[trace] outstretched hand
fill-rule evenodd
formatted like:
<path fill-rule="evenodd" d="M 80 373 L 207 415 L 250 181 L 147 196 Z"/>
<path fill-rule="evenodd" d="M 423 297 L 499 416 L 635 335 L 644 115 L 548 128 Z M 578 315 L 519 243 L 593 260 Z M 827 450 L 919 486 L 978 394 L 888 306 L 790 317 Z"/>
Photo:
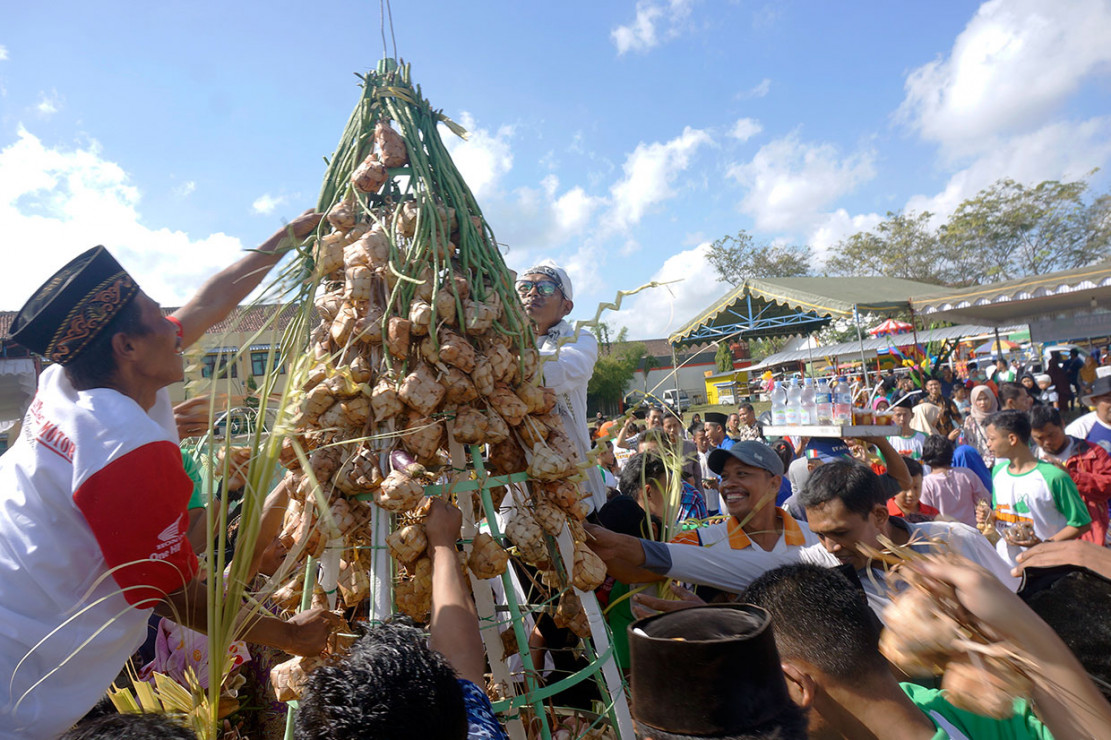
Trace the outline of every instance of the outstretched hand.
<path fill-rule="evenodd" d="M 344 625 L 343 619 L 322 606 L 295 614 L 286 622 L 290 643 L 283 649 L 290 654 L 305 656 L 317 656 L 324 652 L 328 645 L 329 638 L 334 630 Z"/>
<path fill-rule="evenodd" d="M 440 546 L 454 547 L 460 536 L 462 521 L 462 513 L 458 508 L 440 498 L 430 498 L 428 513 L 424 520 L 424 527 L 429 548 Z"/>

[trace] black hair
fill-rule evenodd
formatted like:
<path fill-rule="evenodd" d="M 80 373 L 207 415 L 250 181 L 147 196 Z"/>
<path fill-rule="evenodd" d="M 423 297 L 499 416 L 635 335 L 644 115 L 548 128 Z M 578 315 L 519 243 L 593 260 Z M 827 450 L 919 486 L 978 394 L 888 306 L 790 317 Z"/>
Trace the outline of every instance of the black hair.
<path fill-rule="evenodd" d="M 666 467 L 662 459 L 653 452 L 635 454 L 627 459 L 621 471 L 618 484 L 619 492 L 636 500 L 640 498 L 641 489 L 650 480 L 666 479 Z"/>
<path fill-rule="evenodd" d="M 660 730 L 635 721 L 637 738 L 650 738 L 654 740 L 805 740 L 809 737 L 807 714 L 806 710 L 790 701 L 776 717 L 758 726 L 739 734 L 731 733 L 726 735 L 696 736 Z"/>
<path fill-rule="evenodd" d="M 998 385 L 998 398 L 1001 406 L 1005 404 L 1007 400 L 1015 400 L 1029 396 L 1027 389 L 1019 383 L 1013 382 L 1004 382 Z"/>
<path fill-rule="evenodd" d="M 641 432 L 638 436 L 638 445 L 645 442 L 657 444 L 662 450 L 670 449 L 671 444 L 671 440 L 661 429 L 655 428 L 651 428 Z"/>
<path fill-rule="evenodd" d="M 875 506 L 886 501 L 878 476 L 863 464 L 853 461 L 840 460 L 819 465 L 811 474 L 808 481 L 799 494 L 799 500 L 804 508 L 813 508 L 838 498 L 850 512 L 866 516 L 872 511 Z"/>
<path fill-rule="evenodd" d="M 468 733 L 468 723 L 462 688 L 454 671 L 446 658 L 429 648 L 424 631 L 397 621 L 389 621 L 367 631 L 352 647 L 348 655 L 338 663 L 317 668 L 311 675 L 296 718 L 295 739 L 300 740 L 382 740 L 402 737 L 432 740 L 464 740 Z"/>
<path fill-rule="evenodd" d="M 780 458 L 783 463 L 785 472 L 791 463 L 795 458 L 795 451 L 793 445 L 787 440 L 782 438 L 775 441 L 770 445 Z"/>
<path fill-rule="evenodd" d="M 196 740 L 196 733 L 165 714 L 155 713 L 127 714 L 107 714 L 88 721 L 80 722 L 63 735 L 59 740 Z"/>
<path fill-rule="evenodd" d="M 908 470 L 908 472 L 911 477 L 923 475 L 924 470 L 922 465 L 919 461 L 907 456 L 901 456 Z"/>
<path fill-rule="evenodd" d="M 888 665 L 878 648 L 882 626 L 867 602 L 864 594 L 835 569 L 809 564 L 792 564 L 766 572 L 750 584 L 740 597 L 741 601 L 762 607 L 770 613 L 773 633 L 780 656 L 784 659 L 799 658 L 813 665 L 832 678 L 856 682 L 878 673 L 890 676 Z"/>
<path fill-rule="evenodd" d="M 928 436 L 923 445 L 922 462 L 932 467 L 936 466 L 945 467 L 951 466 L 954 448 L 953 443 L 947 438 L 941 435 L 935 435 Z"/>
<path fill-rule="evenodd" d="M 117 366 L 112 341 L 116 334 L 122 333 L 132 336 L 142 336 L 150 333 L 142 320 L 142 312 L 137 299 L 133 298 L 121 308 L 117 314 L 87 346 L 80 355 L 65 367 L 65 371 L 74 389 L 83 390 L 108 386 L 116 372 Z"/>
<path fill-rule="evenodd" d="M 1026 413 L 1016 410 L 1005 410 L 994 413 L 987 420 L 987 426 L 993 426 L 999 431 L 1017 436 L 1022 444 L 1029 443 L 1031 432 L 1031 422 Z"/>
<path fill-rule="evenodd" d="M 1036 430 L 1041 429 L 1050 424 L 1058 426 L 1063 426 L 1059 410 L 1048 404 L 1038 404 L 1033 407 L 1029 413 L 1030 425 L 1032 430 Z"/>

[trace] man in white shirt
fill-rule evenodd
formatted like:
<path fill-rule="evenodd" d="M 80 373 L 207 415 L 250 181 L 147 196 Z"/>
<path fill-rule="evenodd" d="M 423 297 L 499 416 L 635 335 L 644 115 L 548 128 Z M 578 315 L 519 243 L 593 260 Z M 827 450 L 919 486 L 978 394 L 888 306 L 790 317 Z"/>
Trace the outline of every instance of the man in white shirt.
<path fill-rule="evenodd" d="M 145 637 L 151 610 L 202 631 L 207 625 L 207 590 L 186 535 L 188 502 L 193 485 L 184 470 L 167 386 L 183 378 L 182 350 L 227 316 L 278 260 L 288 232 L 283 228 L 258 248 L 209 280 L 188 303 L 169 318 L 102 246 L 91 249 L 69 262 L 31 296 L 13 321 L 10 338 L 53 362 L 42 374 L 19 439 L 0 460 L 0 625 L 0 738 L 57 737 L 92 707 Z M 302 655 L 316 655 L 323 649 L 335 619 L 324 610 L 309 610 L 286 622 L 268 616 L 255 619 L 245 631 L 250 640 Z M 315 227 L 320 217 L 305 215 L 290 224 L 294 236 L 301 239 Z"/>
<path fill-rule="evenodd" d="M 1106 451 L 1111 452 L 1111 376 L 1098 377 L 1093 385 L 1091 392 L 1080 399 L 1085 406 L 1093 406 L 1095 410 L 1076 419 L 1065 428 L 1065 434 L 1103 446 Z"/>
<path fill-rule="evenodd" d="M 555 391 L 557 398 L 557 410 L 563 420 L 567 433 L 584 461 L 591 447 L 586 408 L 587 385 L 592 375 L 598 352 L 597 339 L 586 329 L 575 330 L 565 318 L 573 309 L 571 280 L 563 269 L 550 260 L 545 260 L 527 271 L 515 286 L 536 333 L 538 350 L 541 354 L 544 384 Z M 591 510 L 600 509 L 607 501 L 606 490 L 597 469 L 592 466 L 587 471 L 586 485 L 590 494 Z"/>
<path fill-rule="evenodd" d="M 727 450 L 715 449 L 708 455 L 711 472 L 721 476 L 721 500 L 730 517 L 724 521 L 682 532 L 667 544 L 618 534 L 600 527 L 589 526 L 591 537 L 587 544 L 606 562 L 609 574 L 626 584 L 659 581 L 669 577 L 682 581 L 709 585 L 736 593 L 767 569 L 798 561 L 800 550 L 809 545 L 817 545 L 817 540 L 806 526 L 775 506 L 775 498 L 782 480 L 783 467 L 781 459 L 768 445 L 755 441 L 742 441 Z"/>

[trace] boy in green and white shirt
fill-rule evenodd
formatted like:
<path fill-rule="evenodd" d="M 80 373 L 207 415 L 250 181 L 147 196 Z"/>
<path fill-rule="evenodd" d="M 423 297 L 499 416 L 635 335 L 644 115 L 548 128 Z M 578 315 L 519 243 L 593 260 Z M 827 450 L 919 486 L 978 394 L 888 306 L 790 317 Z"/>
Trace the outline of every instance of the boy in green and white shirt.
<path fill-rule="evenodd" d="M 1065 470 L 1059 466 L 1036 460 L 1028 445 L 1031 429 L 1028 415 L 1018 411 L 1001 411 L 989 418 L 987 426 L 987 442 L 993 454 L 1006 460 L 996 465 L 993 471 L 993 510 L 991 514 L 1000 537 L 996 546 L 998 552 L 1006 561 L 1015 566 L 1018 553 L 1043 541 L 1060 541 L 1077 538 L 1090 528 L 1091 518 L 1074 482 Z"/>

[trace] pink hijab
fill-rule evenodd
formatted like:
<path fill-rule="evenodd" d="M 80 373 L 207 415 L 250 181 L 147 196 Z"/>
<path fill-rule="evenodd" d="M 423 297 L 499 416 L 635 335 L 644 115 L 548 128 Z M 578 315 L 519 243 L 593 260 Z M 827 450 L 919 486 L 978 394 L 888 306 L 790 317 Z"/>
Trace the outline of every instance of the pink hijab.
<path fill-rule="evenodd" d="M 986 423 L 987 418 L 999 410 L 998 401 L 995 395 L 987 385 L 977 385 L 972 390 L 970 396 L 970 412 L 975 420 L 982 426 Z M 985 395 L 990 399 L 991 404 L 991 408 L 986 412 L 979 409 L 976 402 L 979 395 Z"/>

